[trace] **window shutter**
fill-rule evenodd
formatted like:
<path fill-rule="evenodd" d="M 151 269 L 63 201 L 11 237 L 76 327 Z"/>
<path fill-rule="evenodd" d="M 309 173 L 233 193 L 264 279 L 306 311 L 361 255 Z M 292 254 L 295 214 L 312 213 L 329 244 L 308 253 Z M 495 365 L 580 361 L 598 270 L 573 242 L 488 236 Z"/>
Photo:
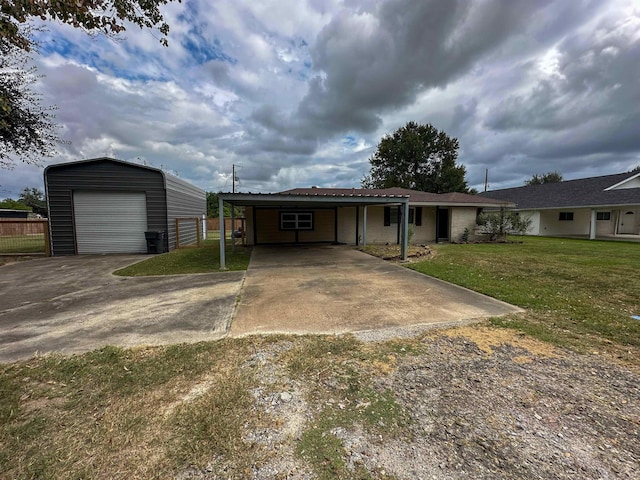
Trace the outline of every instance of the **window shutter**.
<path fill-rule="evenodd" d="M 385 208 L 384 206 L 384 226 L 390 226 L 391 224 L 391 207 L 386 206 Z"/>
<path fill-rule="evenodd" d="M 416 207 L 415 212 L 415 226 L 421 226 L 422 224 L 422 207 Z"/>

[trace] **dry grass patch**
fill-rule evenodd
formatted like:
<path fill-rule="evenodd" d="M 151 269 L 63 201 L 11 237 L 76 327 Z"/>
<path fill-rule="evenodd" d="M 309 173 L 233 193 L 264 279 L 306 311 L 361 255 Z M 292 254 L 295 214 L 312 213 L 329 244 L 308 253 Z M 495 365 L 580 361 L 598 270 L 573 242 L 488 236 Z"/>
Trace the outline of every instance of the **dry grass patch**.
<path fill-rule="evenodd" d="M 203 465 L 216 460 L 243 467 L 255 461 L 254 452 L 243 443 L 244 430 L 258 421 L 258 415 L 252 415 L 250 390 L 256 381 L 252 369 L 239 368 L 251 352 L 249 340 L 237 340 L 132 350 L 109 347 L 86 354 L 69 357 L 49 356 L 2 366 L 0 370 L 0 478 L 160 478 L 194 465 Z"/>
<path fill-rule="evenodd" d="M 543 358 L 554 358 L 559 356 L 557 348 L 550 344 L 546 343 L 512 330 L 493 328 L 486 326 L 477 325 L 459 327 L 438 332 L 432 332 L 430 336 L 434 337 L 440 335 L 445 335 L 451 337 L 463 337 L 470 340 L 477 345 L 479 349 L 490 355 L 494 354 L 494 349 L 500 346 L 509 345 L 525 350 L 535 356 Z"/>

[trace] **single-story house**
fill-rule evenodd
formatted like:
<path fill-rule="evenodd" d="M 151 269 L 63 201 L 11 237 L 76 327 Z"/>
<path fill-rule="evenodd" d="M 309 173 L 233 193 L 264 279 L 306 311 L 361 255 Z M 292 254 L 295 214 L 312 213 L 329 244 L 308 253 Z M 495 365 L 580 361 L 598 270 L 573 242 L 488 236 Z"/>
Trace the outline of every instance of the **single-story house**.
<path fill-rule="evenodd" d="M 157 168 L 135 164 L 111 158 L 97 158 L 88 160 L 50 165 L 44 170 L 44 179 L 49 215 L 50 241 L 52 255 L 96 254 L 111 253 L 147 253 L 147 231 L 151 235 L 157 234 L 154 241 L 158 242 L 156 254 L 176 248 L 176 219 L 202 217 L 206 214 L 206 192 Z M 191 237 L 197 238 L 198 225 L 194 222 L 180 229 L 181 244 Z"/>
<path fill-rule="evenodd" d="M 628 172 L 618 174 L 594 177 L 543 184 L 488 191 L 479 195 L 515 203 L 513 210 L 531 218 L 532 222 L 527 234 L 546 236 L 571 236 L 608 239 L 617 238 L 640 239 L 640 172 Z"/>
<path fill-rule="evenodd" d="M 465 233 L 472 235 L 476 226 L 476 218 L 480 208 L 501 208 L 512 206 L 511 202 L 461 193 L 436 194 L 401 188 L 373 189 L 339 188 L 320 188 L 313 187 L 295 189 L 269 194 L 241 193 L 220 193 L 219 198 L 221 213 L 225 202 L 237 206 L 245 207 L 247 245 L 303 244 L 308 243 L 340 243 L 357 245 L 393 243 L 401 245 L 402 255 L 405 259 L 409 241 L 416 243 L 460 240 Z M 224 245 L 221 241 L 221 263 L 224 264 Z"/>

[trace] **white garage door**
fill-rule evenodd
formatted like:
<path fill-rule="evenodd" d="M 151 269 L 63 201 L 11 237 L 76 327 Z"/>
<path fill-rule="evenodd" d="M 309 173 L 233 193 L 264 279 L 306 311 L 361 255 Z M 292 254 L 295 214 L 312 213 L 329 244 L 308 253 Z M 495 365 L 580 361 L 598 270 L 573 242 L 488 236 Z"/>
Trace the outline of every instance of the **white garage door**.
<path fill-rule="evenodd" d="M 146 241 L 144 233 L 147 229 L 146 202 L 146 196 L 144 192 L 74 192 L 73 199 L 77 250 L 78 254 L 127 253 L 146 253 Z"/>

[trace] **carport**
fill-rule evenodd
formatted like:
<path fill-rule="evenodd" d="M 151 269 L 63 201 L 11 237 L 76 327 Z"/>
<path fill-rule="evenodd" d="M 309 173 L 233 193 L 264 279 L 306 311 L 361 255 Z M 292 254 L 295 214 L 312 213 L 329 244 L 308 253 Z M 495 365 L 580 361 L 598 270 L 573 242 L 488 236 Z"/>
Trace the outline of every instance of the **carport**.
<path fill-rule="evenodd" d="M 253 223 L 248 225 L 255 240 L 254 244 L 258 244 L 258 229 L 255 222 L 259 208 L 279 213 L 272 223 L 273 237 L 278 239 L 280 243 L 296 244 L 303 243 L 339 243 L 340 226 L 338 209 L 355 207 L 357 226 L 360 218 L 360 208 L 363 208 L 362 225 L 362 244 L 366 246 L 367 218 L 367 207 L 376 205 L 389 206 L 395 205 L 400 207 L 400 234 L 401 256 L 403 260 L 407 260 L 409 215 L 409 195 L 380 195 L 356 193 L 354 188 L 353 194 L 300 193 L 272 193 L 268 194 L 252 193 L 219 193 L 220 234 L 220 269 L 226 269 L 225 236 L 224 217 L 224 201 L 233 206 L 251 208 Z M 333 218 L 329 215 L 316 223 L 315 217 L 321 217 L 320 212 L 333 212 Z M 360 244 L 359 225 L 356 229 L 355 243 Z"/>

